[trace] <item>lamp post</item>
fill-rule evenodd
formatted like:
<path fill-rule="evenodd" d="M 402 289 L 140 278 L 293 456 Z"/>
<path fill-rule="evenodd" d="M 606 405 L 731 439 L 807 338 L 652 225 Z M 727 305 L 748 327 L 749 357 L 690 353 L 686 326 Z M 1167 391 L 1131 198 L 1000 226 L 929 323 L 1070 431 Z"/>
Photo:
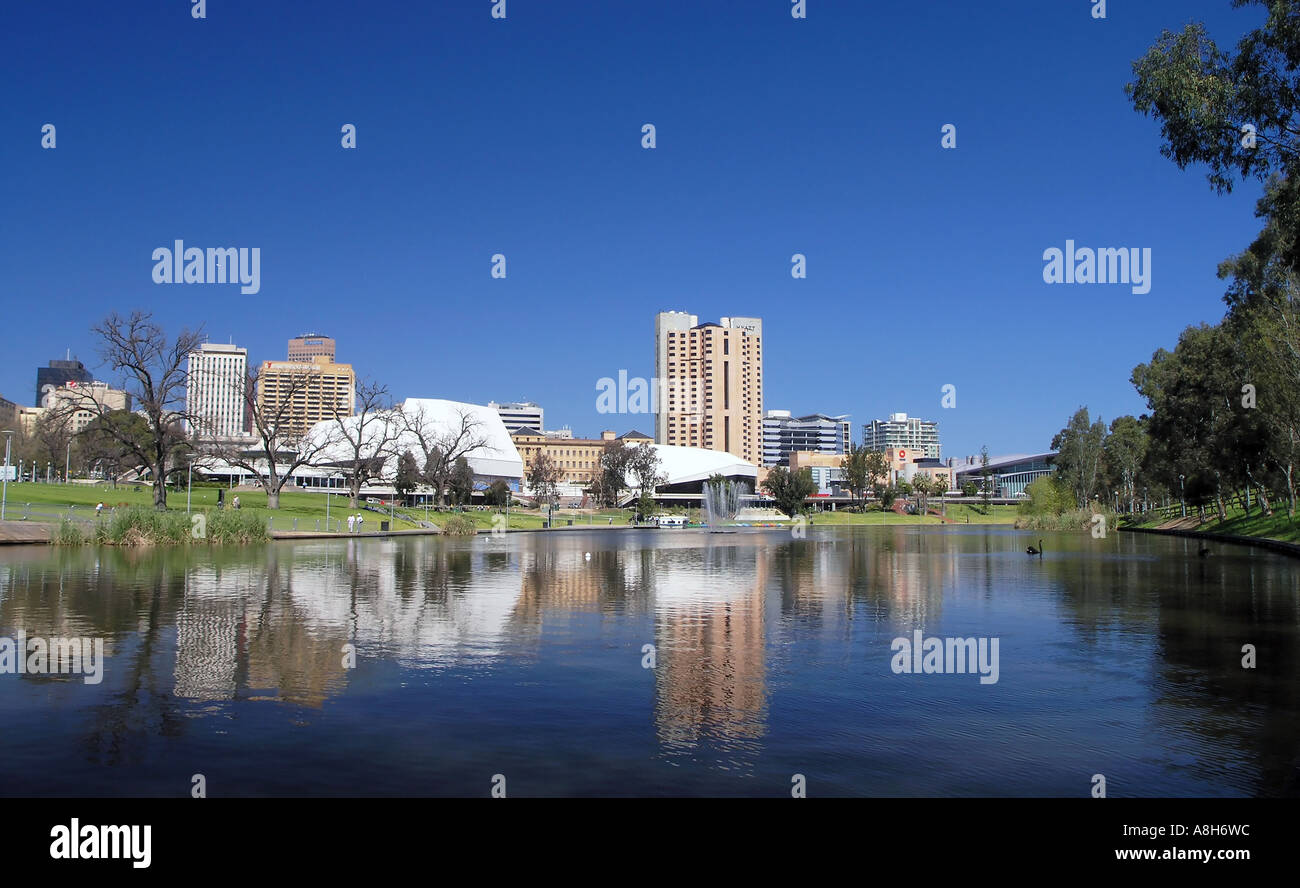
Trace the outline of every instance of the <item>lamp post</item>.
<path fill-rule="evenodd" d="M 11 439 L 14 432 L 11 430 L 2 430 L 5 437 L 5 452 L 3 482 L 3 489 L 0 493 L 0 520 L 4 520 L 7 501 L 7 489 L 9 469 Z"/>
<path fill-rule="evenodd" d="M 65 458 L 65 468 L 64 483 L 67 484 L 70 479 L 70 450 L 72 441 L 70 439 L 68 443 Z"/>
<path fill-rule="evenodd" d="M 46 482 L 47 484 L 51 483 L 52 475 L 52 461 L 47 460 L 47 473 Z"/>
<path fill-rule="evenodd" d="M 1186 510 L 1184 486 L 1185 475 L 1181 474 L 1179 475 L 1180 485 L 1180 491 L 1181 513 L 1182 517 L 1186 518 Z"/>

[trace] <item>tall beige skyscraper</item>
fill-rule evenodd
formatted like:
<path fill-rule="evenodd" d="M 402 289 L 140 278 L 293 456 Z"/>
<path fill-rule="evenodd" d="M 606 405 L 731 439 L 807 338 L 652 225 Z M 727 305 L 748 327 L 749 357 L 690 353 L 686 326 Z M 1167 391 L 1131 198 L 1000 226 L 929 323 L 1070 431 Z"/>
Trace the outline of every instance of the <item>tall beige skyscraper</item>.
<path fill-rule="evenodd" d="M 289 361 L 298 361 L 309 362 L 316 357 L 324 357 L 331 363 L 336 360 L 336 344 L 334 339 L 317 333 L 305 333 L 288 341 L 287 357 Z"/>
<path fill-rule="evenodd" d="M 352 416 L 355 412 L 355 375 L 351 364 L 336 364 L 323 357 L 315 357 L 310 362 L 264 361 L 258 379 L 258 402 L 261 416 L 268 417 L 282 414 L 287 433 L 303 434 L 316 423 L 340 415 Z M 281 414 L 282 407 L 287 404 L 287 409 Z"/>
<path fill-rule="evenodd" d="M 683 312 L 662 312 L 655 317 L 657 390 L 656 439 L 657 443 L 698 447 L 731 453 L 756 465 L 762 465 L 762 322 L 760 318 L 724 317 L 717 323 L 699 324 L 696 316 Z"/>

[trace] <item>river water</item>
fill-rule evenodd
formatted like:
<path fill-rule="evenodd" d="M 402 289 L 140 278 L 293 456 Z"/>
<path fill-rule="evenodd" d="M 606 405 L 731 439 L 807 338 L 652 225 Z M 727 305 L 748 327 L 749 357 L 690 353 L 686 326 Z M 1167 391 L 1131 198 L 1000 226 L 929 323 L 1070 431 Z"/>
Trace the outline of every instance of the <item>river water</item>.
<path fill-rule="evenodd" d="M 1200 559 L 1195 542 L 1153 535 L 1031 535 L 1006 528 L 810 528 L 800 540 L 788 530 L 578 530 L 463 539 L 428 537 L 287 542 L 227 549 L 0 548 L 0 638 L 102 638 L 101 676 L 0 672 L 0 796 L 184 796 L 201 776 L 208 796 L 488 796 L 495 786 L 510 796 L 788 796 L 797 784 L 811 796 L 1088 796 L 1102 774 L 1108 796 L 1300 796 L 1300 615 L 1297 560 L 1247 547 L 1219 546 Z M 949 638 L 983 643 L 986 658 L 956 672 Z M 925 664 L 898 649 L 919 639 L 939 638 L 938 660 Z M 1255 668 L 1243 667 L 1244 645 L 1253 645 Z M 1024 554 L 1042 536 L 1043 558 Z"/>

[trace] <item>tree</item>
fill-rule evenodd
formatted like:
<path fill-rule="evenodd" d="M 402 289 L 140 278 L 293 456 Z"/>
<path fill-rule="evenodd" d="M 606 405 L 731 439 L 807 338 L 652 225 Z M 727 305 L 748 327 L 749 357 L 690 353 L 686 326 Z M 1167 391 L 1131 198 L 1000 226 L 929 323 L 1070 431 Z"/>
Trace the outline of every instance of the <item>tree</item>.
<path fill-rule="evenodd" d="M 1300 108 L 1300 77 L 1295 60 L 1300 59 L 1300 28 L 1293 0 L 1234 0 L 1233 6 L 1263 5 L 1269 12 L 1264 27 L 1250 31 L 1238 42 L 1236 54 L 1219 50 L 1202 23 L 1189 23 L 1179 34 L 1166 30 L 1142 58 L 1133 63 L 1134 81 L 1125 87 L 1135 109 L 1160 121 L 1163 140 L 1160 152 L 1183 169 L 1194 162 L 1209 166 L 1208 182 L 1220 193 L 1231 191 L 1235 177 L 1263 179 L 1275 171 L 1293 178 L 1300 170 L 1299 131 L 1294 123 Z"/>
<path fill-rule="evenodd" d="M 202 342 L 202 330 L 182 330 L 175 339 L 169 339 L 150 313 L 137 310 L 125 319 L 114 312 L 91 330 L 101 341 L 101 353 L 106 366 L 125 377 L 120 387 L 129 395 L 147 424 L 147 436 L 141 438 L 135 425 L 110 422 L 102 426 L 103 431 L 114 438 L 138 464 L 147 468 L 152 475 L 154 508 L 166 510 L 166 481 L 175 451 L 185 444 L 184 423 L 189 418 L 184 408 L 186 394 L 188 357 Z M 100 419 L 113 411 L 88 393 L 74 396 L 78 408 L 90 411 Z"/>
<path fill-rule="evenodd" d="M 348 481 L 349 508 L 357 508 L 361 489 L 367 482 L 381 474 L 396 445 L 402 426 L 399 415 L 400 407 L 394 406 L 386 386 L 371 380 L 363 380 L 357 384 L 355 391 L 355 413 L 334 410 L 333 425 L 328 432 L 333 439 L 331 454 L 340 453 L 342 460 L 331 460 L 330 464 L 344 469 Z"/>
<path fill-rule="evenodd" d="M 882 488 L 891 485 L 889 460 L 884 450 L 875 450 L 867 453 L 864 458 L 869 485 L 877 491 L 877 496 Z"/>
<path fill-rule="evenodd" d="M 441 421 L 417 401 L 409 405 L 398 415 L 404 433 L 414 440 L 418 448 L 417 458 L 422 459 L 423 481 L 434 489 L 435 501 L 441 505 L 452 470 L 458 459 L 469 456 L 488 446 L 488 440 L 481 422 L 466 408 L 458 408 L 447 421 Z"/>
<path fill-rule="evenodd" d="M 63 402 L 64 407 L 48 407 L 33 423 L 33 436 L 38 448 L 39 457 L 60 467 L 64 466 L 69 446 L 73 441 L 72 424 L 72 415 L 75 411 L 68 402 Z"/>
<path fill-rule="evenodd" d="M 464 505 L 469 503 L 473 495 L 475 478 L 474 473 L 467 459 L 462 456 L 457 459 L 448 477 L 448 487 L 453 505 Z"/>
<path fill-rule="evenodd" d="M 929 496 L 942 493 L 946 486 L 940 479 L 933 479 L 925 475 L 918 473 L 912 479 L 912 487 L 917 499 L 917 505 L 918 513 L 923 515 L 927 513 Z"/>
<path fill-rule="evenodd" d="M 899 494 L 899 490 L 895 485 L 889 484 L 878 487 L 877 494 L 883 511 L 890 511 Z"/>
<path fill-rule="evenodd" d="M 147 420 L 139 414 L 126 410 L 118 410 L 96 417 L 78 434 L 81 450 L 88 467 L 102 471 L 106 479 L 116 488 L 118 477 L 137 466 L 135 453 L 148 447 L 149 429 Z M 123 445 L 123 439 L 134 441 L 132 446 Z"/>
<path fill-rule="evenodd" d="M 649 494 L 652 499 L 656 488 L 665 481 L 661 470 L 662 462 L 657 450 L 651 445 L 643 444 L 633 448 L 628 448 L 627 468 L 642 496 Z"/>
<path fill-rule="evenodd" d="M 1224 514 L 1223 487 L 1233 485 L 1240 468 L 1234 452 L 1241 430 L 1240 381 L 1244 372 L 1237 359 L 1235 346 L 1222 327 L 1203 324 L 1184 330 L 1173 353 L 1159 348 L 1148 364 L 1140 365 L 1133 370 L 1132 381 L 1151 409 L 1148 419 L 1151 465 L 1155 477 L 1172 491 L 1184 490 L 1193 503 L 1214 499 L 1220 515 Z"/>
<path fill-rule="evenodd" d="M 1113 485 L 1128 502 L 1130 511 L 1136 511 L 1138 473 L 1145 460 L 1149 444 L 1147 433 L 1142 421 L 1131 416 L 1122 416 L 1112 421 L 1104 446 L 1106 461 Z"/>
<path fill-rule="evenodd" d="M 203 435 L 199 441 L 199 448 L 250 474 L 267 495 L 267 509 L 280 509 L 280 492 L 299 468 L 316 464 L 338 446 L 340 441 L 337 424 L 329 420 L 318 423 L 310 429 L 304 429 L 296 415 L 300 404 L 317 385 L 321 371 L 317 366 L 303 364 L 292 370 L 276 372 L 274 397 L 264 391 L 271 381 L 260 370 L 249 373 L 249 384 L 243 387 L 244 413 L 251 417 L 253 442 Z"/>
<path fill-rule="evenodd" d="M 992 478 L 989 466 L 990 460 L 987 445 L 983 445 L 981 449 L 981 475 L 980 492 L 982 513 L 987 515 L 990 511 L 992 491 Z"/>
<path fill-rule="evenodd" d="M 511 491 L 507 482 L 501 479 L 496 479 L 485 489 L 484 498 L 486 504 L 494 506 L 505 506 L 509 501 L 511 495 Z"/>
<path fill-rule="evenodd" d="M 420 468 L 413 453 L 408 448 L 398 459 L 394 484 L 395 489 L 399 496 L 406 497 L 417 487 L 420 477 Z"/>
<path fill-rule="evenodd" d="M 1102 479 L 1107 428 L 1104 422 L 1099 418 L 1095 423 L 1091 421 L 1086 407 L 1080 407 L 1072 417 L 1068 425 L 1055 436 L 1051 444 L 1051 449 L 1059 451 L 1055 463 L 1059 477 L 1074 491 L 1079 509 L 1086 508 L 1092 500 Z"/>
<path fill-rule="evenodd" d="M 793 517 L 804 510 L 806 498 L 817 491 L 817 485 L 812 476 L 810 469 L 804 468 L 792 473 L 782 466 L 776 466 L 771 469 L 763 483 L 764 489 L 774 498 L 777 509 L 789 517 Z"/>
<path fill-rule="evenodd" d="M 869 452 L 866 448 L 850 443 L 848 451 L 844 456 L 841 462 L 841 469 L 845 485 L 849 490 L 856 506 L 858 500 L 865 495 L 872 481 L 871 470 L 869 464 Z"/>
<path fill-rule="evenodd" d="M 607 505 L 617 505 L 628 486 L 627 475 L 632 454 L 632 449 L 625 446 L 621 439 L 605 442 L 599 462 L 598 471 L 600 477 L 599 488 Z"/>
<path fill-rule="evenodd" d="M 526 470 L 526 479 L 531 490 L 537 499 L 539 507 L 545 505 L 553 505 L 557 496 L 558 484 L 562 476 L 561 467 L 544 450 L 538 449 Z"/>

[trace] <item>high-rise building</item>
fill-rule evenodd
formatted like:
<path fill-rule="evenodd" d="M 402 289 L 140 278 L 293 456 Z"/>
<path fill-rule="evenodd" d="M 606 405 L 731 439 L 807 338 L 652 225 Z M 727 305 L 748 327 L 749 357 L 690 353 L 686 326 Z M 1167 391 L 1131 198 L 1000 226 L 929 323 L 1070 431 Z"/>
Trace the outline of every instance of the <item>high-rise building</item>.
<path fill-rule="evenodd" d="M 488 407 L 496 410 L 500 415 L 507 430 L 513 433 L 517 429 L 527 429 L 542 434 L 544 428 L 543 417 L 543 408 L 531 402 L 503 403 L 489 402 Z"/>
<path fill-rule="evenodd" d="M 334 339 L 318 333 L 304 333 L 299 336 L 288 340 L 287 359 L 291 362 L 310 362 L 314 357 L 325 357 L 329 363 L 334 363 L 336 358 L 336 344 Z"/>
<path fill-rule="evenodd" d="M 355 375 L 351 365 L 334 363 L 323 357 L 315 357 L 310 362 L 264 361 L 259 374 L 257 398 L 260 412 L 263 417 L 281 416 L 284 432 L 290 436 L 303 434 L 317 422 L 333 419 L 340 415 L 350 416 L 355 414 Z"/>
<path fill-rule="evenodd" d="M 815 414 L 794 418 L 788 410 L 768 410 L 763 419 L 763 466 L 787 465 L 791 454 L 797 452 L 842 455 L 848 452 L 851 437 L 851 425 L 846 415 L 832 417 L 822 414 Z"/>
<path fill-rule="evenodd" d="M 34 406 L 49 406 L 46 401 L 50 393 L 70 382 L 88 383 L 93 381 L 93 376 L 80 361 L 71 358 L 64 360 L 50 360 L 48 367 L 37 368 L 36 395 Z"/>
<path fill-rule="evenodd" d="M 105 382 L 92 381 L 87 383 L 74 380 L 48 393 L 45 399 L 45 415 L 66 416 L 69 430 L 74 434 L 81 432 L 105 410 L 131 410 L 132 397 L 124 391 L 113 388 Z"/>
<path fill-rule="evenodd" d="M 656 315 L 656 442 L 724 451 L 760 466 L 762 457 L 762 320 L 757 318 L 725 317 L 717 323 L 698 324 L 696 316 L 681 312 L 664 312 Z"/>
<path fill-rule="evenodd" d="M 909 416 L 905 413 L 894 413 L 886 420 L 875 420 L 863 426 L 863 446 L 869 450 L 884 450 L 888 448 L 901 448 L 914 455 L 934 459 L 940 459 L 940 446 L 937 423 Z"/>
<path fill-rule="evenodd" d="M 247 423 L 247 396 L 248 376 L 247 349 L 230 344 L 203 343 L 189 355 L 186 399 L 188 415 L 187 429 L 206 437 L 226 438 L 241 437 L 249 431 Z"/>

